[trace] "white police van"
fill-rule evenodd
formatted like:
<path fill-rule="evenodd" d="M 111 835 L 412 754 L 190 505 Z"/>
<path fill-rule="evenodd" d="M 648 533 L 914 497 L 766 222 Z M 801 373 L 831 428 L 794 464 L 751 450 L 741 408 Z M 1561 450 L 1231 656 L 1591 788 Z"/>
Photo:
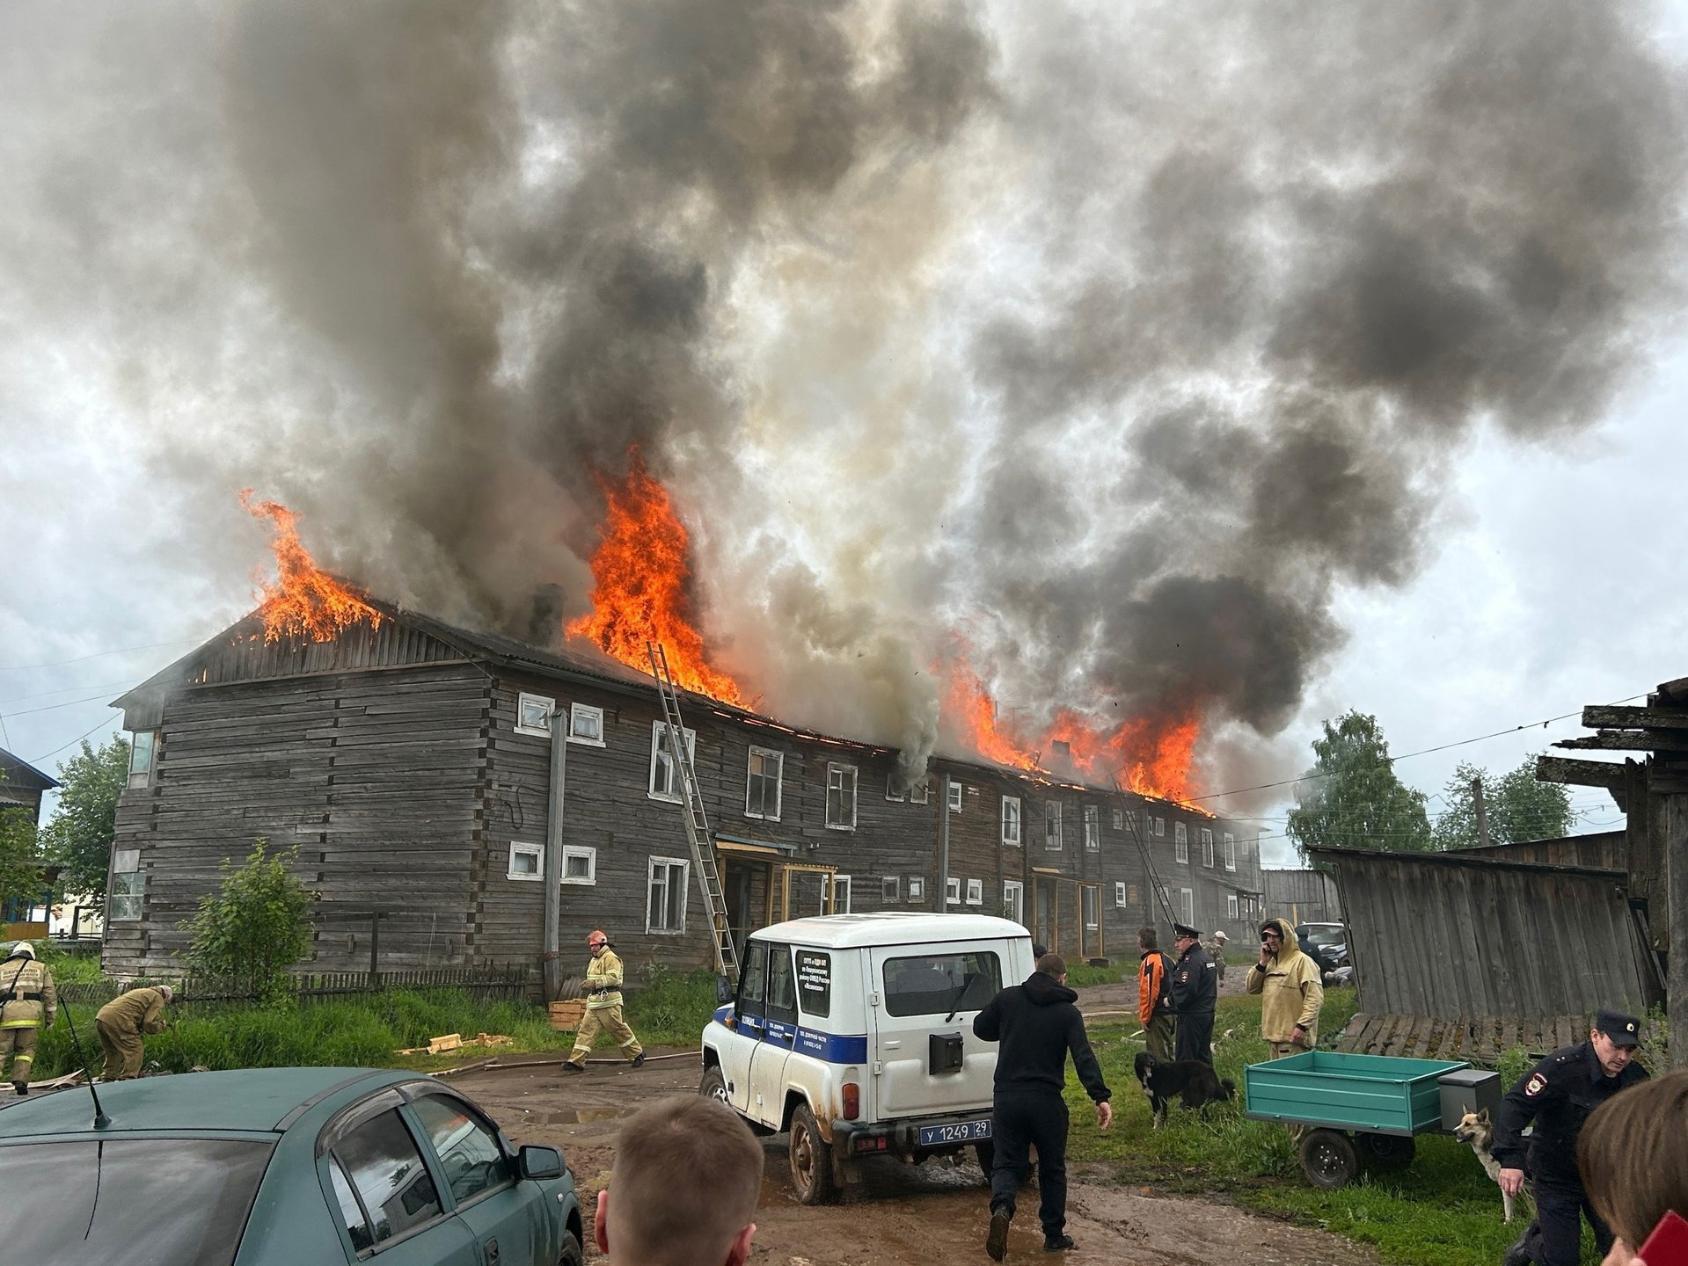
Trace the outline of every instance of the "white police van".
<path fill-rule="evenodd" d="M 863 913 L 799 919 L 760 929 L 746 942 L 736 996 L 718 1008 L 702 1036 L 703 1075 L 699 1092 L 727 1103 L 763 1135 L 789 1131 L 790 1168 L 797 1197 L 806 1205 L 826 1201 L 852 1178 L 852 1161 L 867 1154 L 891 1154 L 911 1163 L 974 1146 L 988 1173 L 996 1045 L 973 1036 L 972 1020 L 1003 986 L 1022 982 L 1034 969 L 1028 930 L 1005 919 L 963 914 Z"/>

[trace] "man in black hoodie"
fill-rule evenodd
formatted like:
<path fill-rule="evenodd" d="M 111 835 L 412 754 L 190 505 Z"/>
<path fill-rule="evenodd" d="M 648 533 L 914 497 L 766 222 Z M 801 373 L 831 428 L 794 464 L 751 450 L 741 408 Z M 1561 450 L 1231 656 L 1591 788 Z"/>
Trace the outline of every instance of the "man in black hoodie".
<path fill-rule="evenodd" d="M 1018 1189 L 1026 1174 L 1029 1146 L 1036 1145 L 1039 1158 L 1040 1214 L 1047 1252 L 1063 1251 L 1076 1247 L 1065 1231 L 1067 1109 L 1063 1097 L 1066 1057 L 1070 1050 L 1080 1081 L 1096 1105 L 1099 1129 L 1108 1130 L 1112 1117 L 1109 1092 L 1090 1046 L 1073 990 L 1066 987 L 1066 967 L 1059 954 L 1046 954 L 1037 960 L 1036 969 L 1024 984 L 1003 989 L 974 1019 L 974 1032 L 979 1038 L 1000 1043 L 994 1081 L 991 1219 L 986 1248 L 993 1260 L 1002 1261 Z"/>

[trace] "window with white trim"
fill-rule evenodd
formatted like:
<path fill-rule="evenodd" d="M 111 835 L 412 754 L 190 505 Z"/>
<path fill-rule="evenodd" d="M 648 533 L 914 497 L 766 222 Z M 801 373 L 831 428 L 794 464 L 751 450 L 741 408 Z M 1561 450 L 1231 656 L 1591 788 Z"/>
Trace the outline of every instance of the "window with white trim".
<path fill-rule="evenodd" d="M 922 877 L 916 876 L 909 876 L 906 886 L 907 902 L 920 902 L 924 900 L 924 881 Z"/>
<path fill-rule="evenodd" d="M 1230 921 L 1236 921 L 1239 917 L 1239 900 L 1237 894 L 1232 893 L 1227 895 L 1227 914 Z"/>
<path fill-rule="evenodd" d="M 674 768 L 667 724 L 662 721 L 653 722 L 648 792 L 650 798 L 679 802 L 682 798 L 679 772 Z M 688 728 L 683 731 L 688 757 L 695 759 L 695 732 Z"/>
<path fill-rule="evenodd" d="M 570 717 L 568 741 L 577 745 L 605 747 L 603 711 L 601 707 L 576 702 L 570 704 Z"/>
<path fill-rule="evenodd" d="M 1021 846 L 1021 802 L 1019 797 L 1003 795 L 1001 802 L 1001 842 L 1004 846 L 1017 847 Z"/>
<path fill-rule="evenodd" d="M 689 870 L 689 862 L 684 859 L 665 857 L 651 857 L 648 863 L 647 933 L 675 935 L 684 933 Z"/>
<path fill-rule="evenodd" d="M 856 824 L 857 796 L 857 768 L 852 765 L 829 763 L 827 767 L 827 787 L 825 809 L 825 824 L 828 829 L 854 831 Z"/>
<path fill-rule="evenodd" d="M 1212 830 L 1204 827 L 1200 829 L 1200 835 L 1203 858 L 1203 865 L 1208 868 L 1214 868 L 1214 842 Z"/>
<path fill-rule="evenodd" d="M 1081 903 L 1084 925 L 1087 930 L 1096 930 L 1099 926 L 1100 913 L 1099 885 L 1087 884 L 1081 886 Z"/>
<path fill-rule="evenodd" d="M 1237 868 L 1236 846 L 1234 834 L 1226 831 L 1223 835 L 1224 861 L 1224 866 L 1227 871 L 1234 872 Z"/>
<path fill-rule="evenodd" d="M 1017 923 L 1023 923 L 1023 881 L 1005 880 L 1003 884 L 1002 900 L 1003 904 L 1003 916 Z"/>
<path fill-rule="evenodd" d="M 885 795 L 885 800 L 901 803 L 907 799 L 907 789 L 898 779 L 897 772 L 893 771 L 887 775 Z"/>
<path fill-rule="evenodd" d="M 1100 839 L 1100 822 L 1098 805 L 1084 805 L 1082 811 L 1084 847 L 1086 851 L 1099 851 Z"/>
<path fill-rule="evenodd" d="M 1166 819 L 1163 817 L 1157 817 L 1153 819 L 1154 827 L 1154 834 L 1158 837 L 1164 837 L 1166 833 Z"/>
<path fill-rule="evenodd" d="M 1124 882 L 1115 882 L 1114 887 L 1114 894 L 1115 904 L 1117 908 L 1126 908 L 1128 903 L 1127 896 L 1127 884 Z"/>
<path fill-rule="evenodd" d="M 152 784 L 159 734 L 158 730 L 142 730 L 133 733 L 130 745 L 127 785 L 129 789 L 144 788 Z"/>
<path fill-rule="evenodd" d="M 751 745 L 748 758 L 745 816 L 772 821 L 780 821 L 783 766 L 783 752 Z"/>
<path fill-rule="evenodd" d="M 963 784 L 952 780 L 948 785 L 948 800 L 950 813 L 961 813 L 963 804 Z"/>
<path fill-rule="evenodd" d="M 961 905 L 961 881 L 959 877 L 950 876 L 946 880 L 946 904 L 950 907 Z"/>
<path fill-rule="evenodd" d="M 908 793 L 908 803 L 924 805 L 929 803 L 930 795 L 930 778 L 916 785 L 910 786 Z"/>
<path fill-rule="evenodd" d="M 827 913 L 826 904 L 829 890 L 836 891 L 836 902 L 833 913 L 851 913 L 851 893 L 852 883 L 850 875 L 828 875 L 822 874 L 822 897 L 820 913 Z"/>
<path fill-rule="evenodd" d="M 1111 811 L 1112 829 L 1116 831 L 1122 831 L 1124 828 L 1124 815 L 1121 809 L 1116 808 Z"/>
<path fill-rule="evenodd" d="M 542 845 L 514 841 L 510 843 L 507 867 L 507 877 L 513 880 L 538 881 L 544 879 L 544 850 Z"/>
<path fill-rule="evenodd" d="M 1177 822 L 1174 829 L 1175 861 L 1180 864 L 1189 864 L 1188 838 L 1186 824 L 1182 822 Z"/>
<path fill-rule="evenodd" d="M 112 851 L 112 878 L 110 895 L 107 905 L 107 918 L 112 921 L 132 921 L 142 919 L 145 888 L 145 872 L 139 868 L 140 849 L 136 848 L 117 848 Z"/>
<path fill-rule="evenodd" d="M 1139 812 L 1135 809 L 1128 809 L 1124 813 L 1125 830 L 1133 834 L 1138 833 L 1139 821 Z"/>
<path fill-rule="evenodd" d="M 882 878 L 882 902 L 897 902 L 901 900 L 901 876 L 887 876 Z"/>
<path fill-rule="evenodd" d="M 1194 926 L 1194 907 L 1193 890 L 1189 888 L 1180 888 L 1179 893 L 1181 916 L 1181 921 L 1188 926 Z"/>
<path fill-rule="evenodd" d="M 1045 847 L 1047 851 L 1060 851 L 1062 846 L 1061 837 L 1061 803 L 1057 800 L 1045 801 Z"/>
<path fill-rule="evenodd" d="M 549 697 L 523 692 L 519 694 L 515 732 L 540 737 L 549 737 L 551 732 L 551 716 L 555 709 L 555 700 Z"/>
<path fill-rule="evenodd" d="M 966 889 L 965 904 L 973 906 L 980 906 L 983 902 L 983 880 L 970 878 L 966 882 Z"/>
<path fill-rule="evenodd" d="M 596 847 L 564 844 L 562 848 L 562 872 L 560 883 L 567 885 L 595 885 Z"/>

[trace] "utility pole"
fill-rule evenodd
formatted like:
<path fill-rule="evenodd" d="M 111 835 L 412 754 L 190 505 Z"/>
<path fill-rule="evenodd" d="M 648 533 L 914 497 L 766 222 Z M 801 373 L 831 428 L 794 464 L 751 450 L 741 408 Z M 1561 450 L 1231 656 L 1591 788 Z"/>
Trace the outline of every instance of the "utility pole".
<path fill-rule="evenodd" d="M 1480 846 L 1487 847 L 1490 843 L 1487 822 L 1483 787 L 1481 777 L 1474 777 L 1471 781 L 1471 786 L 1474 802 Z"/>
<path fill-rule="evenodd" d="M 942 780 L 942 796 L 940 802 L 938 901 L 937 908 L 939 912 L 947 912 L 947 885 L 949 873 L 949 822 L 950 776 L 946 773 Z"/>
<path fill-rule="evenodd" d="M 560 961 L 560 890 L 562 874 L 562 823 L 566 772 L 567 716 L 561 709 L 554 709 L 551 715 L 550 787 L 547 808 L 547 830 L 542 877 L 544 882 L 542 979 L 547 1003 L 559 997 L 562 983 Z"/>

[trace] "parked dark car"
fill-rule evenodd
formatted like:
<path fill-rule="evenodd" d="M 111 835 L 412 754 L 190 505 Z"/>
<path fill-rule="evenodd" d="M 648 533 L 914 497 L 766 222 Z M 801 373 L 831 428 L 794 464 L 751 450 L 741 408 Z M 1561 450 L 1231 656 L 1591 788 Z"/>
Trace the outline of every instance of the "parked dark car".
<path fill-rule="evenodd" d="M 557 1148 L 514 1145 L 474 1103 L 442 1082 L 409 1072 L 342 1068 L 288 1068 L 227 1071 L 148 1078 L 105 1085 L 99 1094 L 110 1124 L 96 1130 L 86 1087 L 32 1095 L 0 1111 L 0 1190 L 7 1192 L 6 1260 L 38 1266 L 92 1266 L 131 1261 L 211 1266 L 375 1261 L 390 1266 L 580 1266 L 582 1217 L 572 1178 Z"/>
<path fill-rule="evenodd" d="M 1348 947 L 1348 932 L 1344 924 L 1336 921 L 1297 924 L 1295 931 L 1303 951 L 1308 953 L 1319 963 L 1324 984 L 1344 983 L 1352 973 L 1352 964 Z"/>

